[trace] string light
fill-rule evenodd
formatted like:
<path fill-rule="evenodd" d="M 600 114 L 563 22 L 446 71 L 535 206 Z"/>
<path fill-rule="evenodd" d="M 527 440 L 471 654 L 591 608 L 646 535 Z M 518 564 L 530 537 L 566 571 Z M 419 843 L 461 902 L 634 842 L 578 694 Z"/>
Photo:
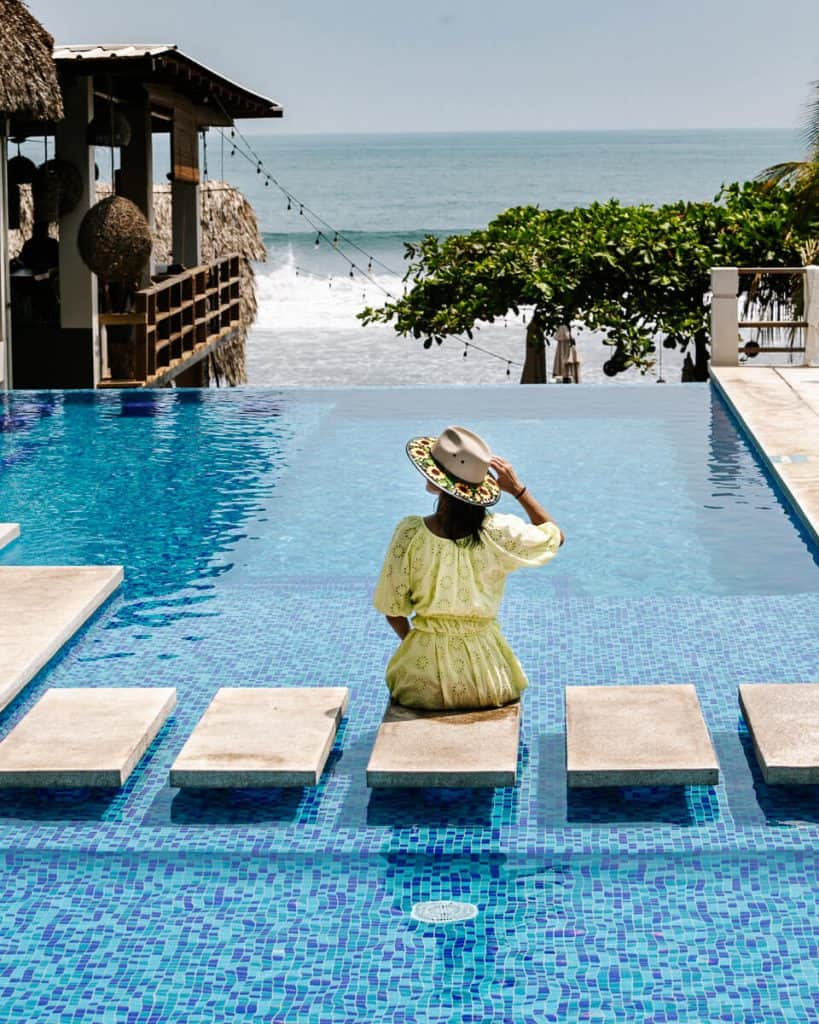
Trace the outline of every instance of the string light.
<path fill-rule="evenodd" d="M 294 200 L 298 202 L 300 215 L 307 221 L 316 232 L 315 247 L 319 247 L 321 239 L 330 242 L 340 257 L 349 264 L 349 277 L 354 279 L 356 270 L 389 299 L 394 302 L 398 301 L 397 297 L 372 276 L 374 264 L 377 264 L 394 277 L 402 276 L 377 257 L 369 253 L 354 241 L 335 229 L 307 205 L 298 199 L 277 180 L 275 176 L 266 169 L 263 162 L 242 133 L 233 127 L 230 132 L 231 139 L 235 139 L 237 133 L 247 152 L 237 143 L 233 142 L 232 157 L 237 153 L 255 165 L 258 173 L 264 172 L 266 188 L 270 182 L 287 198 L 287 210 L 290 211 Z M 465 342 L 463 357 L 467 357 L 469 347 L 507 364 L 507 376 L 510 375 L 510 367 L 523 365 L 517 362 L 490 350 L 477 345 L 473 342 Z M 351 260 L 339 247 L 341 243 L 354 249 L 367 257 L 367 269 L 366 273 Z M 408 286 L 404 284 L 402 293 L 405 298 L 408 294 Z M 324 232 L 323 227 L 332 233 L 332 239 Z M 332 288 L 332 274 L 328 280 L 328 287 Z M 215 96 L 216 102 L 221 106 L 218 96 Z M 476 330 L 480 329 L 480 325 L 475 325 Z M 522 319 L 526 323 L 525 312 Z"/>

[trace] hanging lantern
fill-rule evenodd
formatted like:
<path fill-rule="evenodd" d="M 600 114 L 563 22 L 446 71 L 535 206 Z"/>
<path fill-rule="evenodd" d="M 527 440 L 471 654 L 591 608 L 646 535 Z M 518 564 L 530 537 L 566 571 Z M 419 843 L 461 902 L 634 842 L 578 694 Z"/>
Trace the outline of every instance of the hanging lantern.
<path fill-rule="evenodd" d="M 47 161 L 38 168 L 33 182 L 34 218 L 35 223 L 52 223 L 74 210 L 81 197 L 83 188 L 81 176 L 73 164 L 61 159 L 52 159 Z"/>
<path fill-rule="evenodd" d="M 89 124 L 87 138 L 88 144 L 103 147 L 125 147 L 129 145 L 132 133 L 130 123 L 123 113 L 118 110 L 100 109 Z"/>
<path fill-rule="evenodd" d="M 21 200 L 20 185 L 30 185 L 34 180 L 37 168 L 33 161 L 19 154 L 9 160 L 7 165 L 8 185 L 8 228 L 14 230 L 20 229 L 21 217 Z"/>
<path fill-rule="evenodd" d="M 116 195 L 105 198 L 96 204 L 85 214 L 78 232 L 78 247 L 85 264 L 104 281 L 117 282 L 133 285 L 138 281 L 151 252 L 152 240 L 148 223 L 139 207 L 128 199 Z"/>
<path fill-rule="evenodd" d="M 18 154 L 8 160 L 7 169 L 8 182 L 15 185 L 28 184 L 32 184 L 35 179 L 37 168 L 34 162 L 28 158 Z"/>

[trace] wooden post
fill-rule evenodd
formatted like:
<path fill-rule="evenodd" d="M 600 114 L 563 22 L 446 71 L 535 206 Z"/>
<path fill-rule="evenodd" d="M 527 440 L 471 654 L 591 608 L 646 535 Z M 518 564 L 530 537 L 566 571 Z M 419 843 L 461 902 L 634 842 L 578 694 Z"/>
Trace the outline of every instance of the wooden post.
<path fill-rule="evenodd" d="M 72 331 L 84 347 L 86 341 L 80 336 L 87 333 L 87 343 L 90 347 L 90 368 L 88 386 L 96 386 L 101 376 L 101 357 L 98 318 L 98 296 L 97 279 L 81 258 L 77 243 L 79 226 L 88 209 L 96 203 L 96 196 L 93 147 L 88 146 L 88 126 L 93 116 L 93 84 L 90 76 L 80 76 L 62 83 L 65 118 L 57 124 L 55 133 L 56 157 L 71 163 L 79 173 L 82 184 L 81 197 L 75 208 L 60 219 L 59 274 L 60 300 L 60 325 L 62 329 Z"/>
<path fill-rule="evenodd" d="M 121 167 L 119 181 L 119 191 L 121 195 L 135 203 L 145 215 L 152 232 L 154 227 L 151 113 L 149 100 L 146 93 L 143 98 L 124 106 L 123 113 L 131 126 L 131 142 L 121 150 Z M 152 257 L 146 263 L 141 276 L 140 287 L 147 287 L 150 283 L 153 261 Z"/>
<path fill-rule="evenodd" d="M 8 123 L 5 118 L 0 118 L 0 391 L 11 387 L 10 375 L 11 346 L 10 341 L 10 291 L 8 245 L 8 226 L 7 221 L 8 199 L 7 164 L 7 145 Z"/>
<path fill-rule="evenodd" d="M 806 330 L 805 342 L 804 365 L 809 366 L 819 366 L 819 266 L 812 265 L 805 268 L 805 281 L 804 294 Z"/>
<path fill-rule="evenodd" d="M 172 135 L 172 261 L 187 267 L 195 267 L 201 262 L 199 163 L 198 146 L 198 126 L 192 115 L 187 111 L 177 108 L 174 112 Z"/>
<path fill-rule="evenodd" d="M 738 298 L 738 268 L 711 268 L 712 303 L 711 308 L 711 363 L 715 366 L 737 366 L 739 342 L 737 296 Z"/>

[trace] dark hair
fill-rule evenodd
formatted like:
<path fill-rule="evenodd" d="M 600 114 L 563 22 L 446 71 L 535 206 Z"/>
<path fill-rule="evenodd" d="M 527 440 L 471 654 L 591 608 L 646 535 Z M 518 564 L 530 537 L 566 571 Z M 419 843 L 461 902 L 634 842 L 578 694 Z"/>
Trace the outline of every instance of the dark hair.
<path fill-rule="evenodd" d="M 439 498 L 437 513 L 447 538 L 461 543 L 466 547 L 478 546 L 482 542 L 481 533 L 484 519 L 487 511 L 485 507 L 473 505 L 459 500 L 442 491 Z"/>

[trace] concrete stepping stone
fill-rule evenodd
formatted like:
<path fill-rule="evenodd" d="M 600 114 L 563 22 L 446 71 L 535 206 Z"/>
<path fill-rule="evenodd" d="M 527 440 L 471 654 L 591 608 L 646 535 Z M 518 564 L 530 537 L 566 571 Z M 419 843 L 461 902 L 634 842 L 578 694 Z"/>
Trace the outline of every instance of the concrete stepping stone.
<path fill-rule="evenodd" d="M 0 549 L 1 549 L 19 537 L 20 532 L 19 524 L 13 523 L 0 523 Z"/>
<path fill-rule="evenodd" d="M 392 702 L 388 707 L 378 731 L 366 772 L 367 785 L 374 788 L 481 787 L 492 788 L 514 786 L 516 781 L 521 710 L 520 702 L 500 708 L 476 711 L 426 711 L 406 708 Z"/>
<path fill-rule="evenodd" d="M 0 570 L 0 711 L 4 708 L 113 592 L 123 581 L 123 569 L 119 566 L 2 566 Z"/>
<path fill-rule="evenodd" d="M 117 788 L 123 784 L 164 723 L 176 703 L 176 690 L 172 688 L 123 687 L 119 688 L 51 688 L 0 744 L 0 788 L 21 787 L 65 788 L 82 787 Z"/>
<path fill-rule="evenodd" d="M 244 688 L 220 688 L 170 769 L 170 786 L 183 788 L 303 787 L 318 784 L 341 721 L 348 707 L 349 689 L 342 687 L 290 687 Z"/>
<path fill-rule="evenodd" d="M 743 684 L 739 686 L 739 703 L 752 738 L 757 759 L 766 784 L 819 784 L 819 683 L 763 684 Z"/>
<path fill-rule="evenodd" d="M 566 760 L 568 785 L 572 788 L 646 785 L 714 785 L 718 784 L 719 766 L 700 707 L 694 685 L 645 685 L 641 686 L 566 686 Z"/>

